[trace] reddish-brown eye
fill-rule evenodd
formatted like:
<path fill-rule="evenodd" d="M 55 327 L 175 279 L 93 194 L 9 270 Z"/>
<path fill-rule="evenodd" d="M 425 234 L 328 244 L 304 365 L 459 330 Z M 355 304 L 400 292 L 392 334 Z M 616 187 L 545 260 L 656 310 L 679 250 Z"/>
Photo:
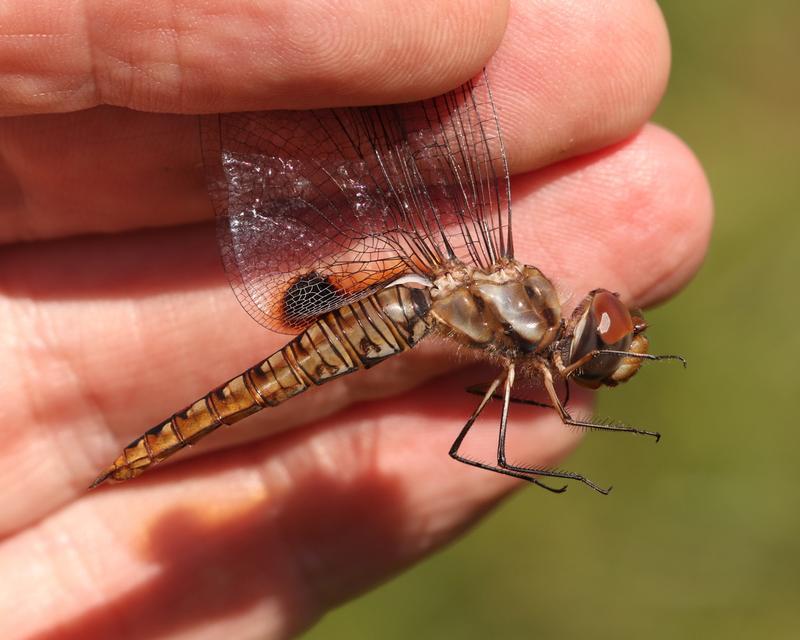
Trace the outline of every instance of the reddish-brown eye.
<path fill-rule="evenodd" d="M 603 291 L 597 293 L 592 301 L 592 314 L 596 322 L 596 330 L 603 342 L 607 345 L 615 344 L 633 332 L 634 328 L 631 316 L 628 310 L 618 298 L 609 292 Z"/>

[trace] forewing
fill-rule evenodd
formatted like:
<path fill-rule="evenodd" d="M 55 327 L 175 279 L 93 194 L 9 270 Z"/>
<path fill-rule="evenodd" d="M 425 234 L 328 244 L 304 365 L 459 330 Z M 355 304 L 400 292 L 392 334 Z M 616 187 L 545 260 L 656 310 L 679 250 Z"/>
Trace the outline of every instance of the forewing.
<path fill-rule="evenodd" d="M 509 186 L 505 156 L 488 85 L 484 76 L 438 98 L 400 105 L 307 111 L 248 112 L 206 116 L 201 119 L 201 135 L 209 192 L 217 214 L 219 243 L 226 270 L 239 302 L 256 321 L 275 330 L 293 333 L 303 328 L 317 316 L 373 292 L 403 274 L 414 273 L 430 278 L 442 272 L 456 259 L 486 268 L 503 256 L 511 257 Z"/>

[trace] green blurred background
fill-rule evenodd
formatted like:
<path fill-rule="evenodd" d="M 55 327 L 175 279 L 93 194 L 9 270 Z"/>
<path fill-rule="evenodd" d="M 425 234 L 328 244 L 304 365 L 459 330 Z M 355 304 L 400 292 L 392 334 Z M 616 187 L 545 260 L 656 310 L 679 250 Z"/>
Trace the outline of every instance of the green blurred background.
<path fill-rule="evenodd" d="M 575 486 L 563 497 L 549 497 L 535 490 L 521 491 L 461 541 L 378 590 L 334 612 L 304 637 L 308 640 L 339 638 L 576 638 L 799 638 L 800 634 L 800 442 L 794 398 L 800 389 L 794 369 L 800 346 L 798 283 L 800 270 L 800 1 L 786 0 L 752 3 L 741 0 L 661 1 L 673 38 L 672 84 L 655 119 L 686 139 L 705 165 L 715 194 L 717 221 L 708 260 L 696 280 L 678 298 L 649 313 L 656 348 L 683 353 L 690 362 L 686 372 L 669 365 L 649 367 L 633 384 L 600 396 L 598 415 L 623 417 L 628 423 L 648 425 L 666 435 L 658 446 L 647 446 L 640 439 L 591 434 L 568 465 L 598 479 L 612 478 L 618 490 L 606 499 Z"/>

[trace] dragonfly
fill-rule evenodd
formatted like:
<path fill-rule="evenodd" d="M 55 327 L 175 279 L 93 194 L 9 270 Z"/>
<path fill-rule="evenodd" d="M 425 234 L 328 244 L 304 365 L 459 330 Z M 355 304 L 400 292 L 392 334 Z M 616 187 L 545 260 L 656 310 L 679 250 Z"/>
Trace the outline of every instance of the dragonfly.
<path fill-rule="evenodd" d="M 565 482 L 553 487 L 544 478 L 581 482 L 603 494 L 609 491 L 579 473 L 511 464 L 505 454 L 509 407 L 515 403 L 544 405 L 555 410 L 564 424 L 583 429 L 627 432 L 659 438 L 657 433 L 620 424 L 574 419 L 567 407 L 571 382 L 589 388 L 617 385 L 633 377 L 645 360 L 683 359 L 678 356 L 649 354 L 642 311 L 626 306 L 618 294 L 601 288 L 590 291 L 569 315 L 563 314 L 555 286 L 537 267 L 520 263 L 514 257 L 509 166 L 486 69 L 474 79 L 442 96 L 406 104 L 299 111 L 246 112 L 200 116 L 200 136 L 208 191 L 216 213 L 218 242 L 224 267 L 239 303 L 256 322 L 271 330 L 294 335 L 284 347 L 136 438 L 91 484 L 129 480 L 218 429 L 344 375 L 376 365 L 432 336 L 472 349 L 499 366 L 500 373 L 480 391 L 482 398 L 455 439 L 449 456 L 474 467 L 518 478 L 557 493 L 566 490 Z M 502 400 L 495 461 L 479 461 L 461 453 L 462 442 L 491 399 Z M 545 403 L 514 396 L 514 390 L 518 374 L 544 388 Z"/>

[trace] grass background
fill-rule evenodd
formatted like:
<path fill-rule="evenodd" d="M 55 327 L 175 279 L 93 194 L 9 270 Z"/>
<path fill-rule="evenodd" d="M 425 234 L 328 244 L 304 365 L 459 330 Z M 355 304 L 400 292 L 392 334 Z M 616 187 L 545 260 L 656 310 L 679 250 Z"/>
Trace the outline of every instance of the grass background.
<path fill-rule="evenodd" d="M 372 593 L 328 615 L 305 640 L 349 638 L 562 638 L 796 638 L 800 632 L 800 432 L 793 401 L 800 389 L 797 370 L 800 255 L 800 3 L 790 0 L 753 3 L 742 0 L 661 1 L 673 39 L 673 72 L 670 88 L 655 118 L 691 144 L 705 166 L 715 194 L 717 222 L 707 262 L 693 284 L 676 299 L 648 314 L 654 350 L 682 352 L 690 362 L 687 371 L 668 365 L 650 367 L 631 385 L 601 395 L 597 414 L 619 417 L 663 432 L 659 446 L 648 446 L 640 439 L 591 434 L 568 465 L 598 479 L 612 479 L 618 490 L 607 499 L 576 486 L 564 497 L 551 497 L 534 490 L 520 492 L 457 544 Z"/>

